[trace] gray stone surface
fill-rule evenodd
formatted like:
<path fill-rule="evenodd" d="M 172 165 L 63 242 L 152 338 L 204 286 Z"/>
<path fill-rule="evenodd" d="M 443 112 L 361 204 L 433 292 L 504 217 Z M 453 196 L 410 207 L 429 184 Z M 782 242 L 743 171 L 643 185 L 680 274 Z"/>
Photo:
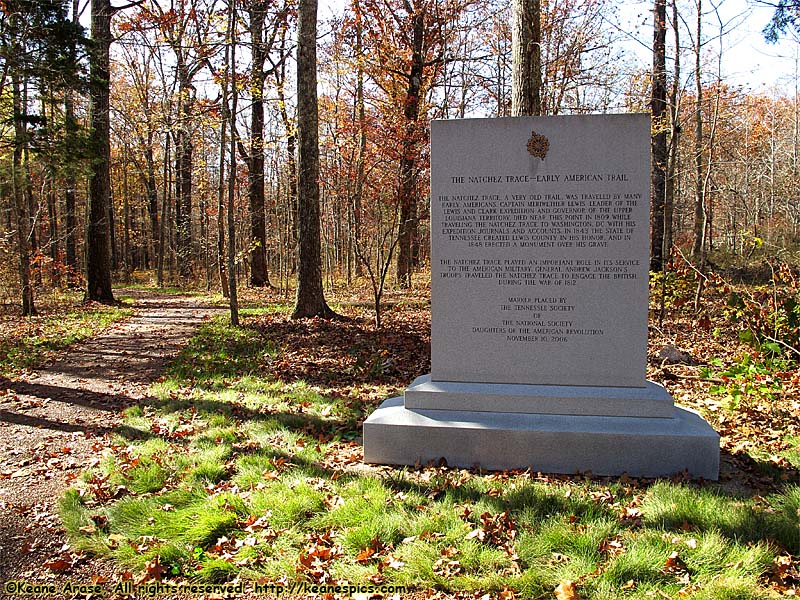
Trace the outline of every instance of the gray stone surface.
<path fill-rule="evenodd" d="M 696 477 L 718 478 L 720 436 L 696 413 L 676 406 L 664 388 L 646 380 L 649 238 L 650 121 L 648 114 L 433 121 L 431 133 L 432 372 L 416 380 L 401 397 L 386 401 L 364 423 L 365 462 L 409 465 L 444 459 L 452 466 L 492 469 L 530 468 L 536 471 L 570 473 L 590 471 L 601 475 L 665 476 L 686 470 Z"/>
<path fill-rule="evenodd" d="M 579 415 L 649 417 L 670 417 L 674 414 L 672 397 L 662 386 L 648 381 L 645 387 L 571 386 L 432 381 L 429 374 L 416 379 L 405 391 L 404 398 L 406 409 L 421 409 L 456 410 L 479 412 L 488 411 L 518 413 L 566 414 Z"/>
<path fill-rule="evenodd" d="M 431 132 L 432 375 L 434 380 L 629 387 L 644 387 L 647 334 L 649 231 L 650 129 L 649 115 L 599 115 L 432 121 Z M 534 131 L 548 138 L 549 148 L 544 160 L 530 155 L 526 146 Z"/>
<path fill-rule="evenodd" d="M 468 468 L 479 466 L 487 470 L 529 468 L 535 471 L 572 474 L 589 471 L 597 475 L 667 476 L 687 470 L 692 476 L 717 480 L 719 465 L 719 435 L 693 411 L 676 407 L 672 418 L 650 418 L 498 413 L 433 410 L 407 410 L 401 397 L 386 400 L 364 423 L 364 460 L 369 463 L 406 465 L 423 464 L 444 458 L 449 466 Z"/>

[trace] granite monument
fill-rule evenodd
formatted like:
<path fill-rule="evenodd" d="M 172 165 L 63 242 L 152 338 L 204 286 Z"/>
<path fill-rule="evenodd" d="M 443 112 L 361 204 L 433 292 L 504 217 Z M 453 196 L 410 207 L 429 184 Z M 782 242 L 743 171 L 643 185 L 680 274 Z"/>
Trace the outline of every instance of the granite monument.
<path fill-rule="evenodd" d="M 649 242 L 650 124 L 649 115 L 615 115 L 446 120 L 431 122 L 431 258 L 432 330 L 431 373 L 415 380 L 402 397 L 385 401 L 364 423 L 364 460 L 371 463 L 412 464 L 445 459 L 449 465 L 493 469 L 530 468 L 536 471 L 570 473 L 579 471 L 605 475 L 662 476 L 686 470 L 693 475 L 716 480 L 719 466 L 719 436 L 697 413 L 676 406 L 664 387 L 646 380 Z"/>

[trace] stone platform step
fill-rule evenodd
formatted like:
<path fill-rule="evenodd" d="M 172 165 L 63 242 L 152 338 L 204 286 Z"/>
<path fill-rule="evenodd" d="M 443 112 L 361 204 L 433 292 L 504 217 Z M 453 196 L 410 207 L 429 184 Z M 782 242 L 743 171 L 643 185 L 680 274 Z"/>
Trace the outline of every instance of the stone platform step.
<path fill-rule="evenodd" d="M 589 471 L 598 475 L 622 475 L 650 477 L 668 476 L 686 470 L 693 476 L 716 481 L 719 470 L 719 436 L 695 411 L 675 406 L 672 418 L 500 413 L 405 408 L 402 396 L 385 401 L 364 423 L 364 460 L 369 463 L 405 465 L 424 464 L 444 458 L 449 466 L 467 468 L 478 466 L 486 470 L 529 469 L 537 472 L 572 473 Z"/>
<path fill-rule="evenodd" d="M 430 374 L 417 377 L 404 393 L 406 409 L 458 410 L 462 411 L 584 415 L 591 416 L 656 417 L 672 418 L 674 412 L 673 399 L 663 386 L 650 381 L 644 382 L 638 387 L 582 386 L 433 381 Z"/>

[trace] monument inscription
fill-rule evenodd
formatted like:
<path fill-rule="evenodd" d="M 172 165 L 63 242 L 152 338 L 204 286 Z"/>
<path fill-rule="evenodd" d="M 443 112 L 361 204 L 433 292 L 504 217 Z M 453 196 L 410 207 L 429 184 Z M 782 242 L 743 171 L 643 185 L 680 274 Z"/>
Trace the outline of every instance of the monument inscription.
<path fill-rule="evenodd" d="M 432 155 L 431 208 L 432 236 L 432 380 L 644 387 L 647 310 L 649 194 L 649 118 L 645 115 L 613 115 L 598 117 L 529 118 L 525 129 L 515 119 L 485 119 L 432 122 Z M 548 149 L 531 152 L 532 141 Z"/>

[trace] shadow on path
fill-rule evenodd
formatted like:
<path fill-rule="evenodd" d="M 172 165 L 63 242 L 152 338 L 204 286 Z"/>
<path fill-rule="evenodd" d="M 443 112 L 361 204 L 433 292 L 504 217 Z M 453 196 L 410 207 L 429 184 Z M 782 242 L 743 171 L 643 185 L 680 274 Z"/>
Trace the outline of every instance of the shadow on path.
<path fill-rule="evenodd" d="M 134 297 L 135 314 L 127 320 L 111 326 L 100 334 L 71 348 L 52 363 L 14 380 L 0 379 L 0 582 L 16 579 L 35 581 L 67 580 L 89 582 L 103 565 L 80 563 L 66 573 L 51 573 L 41 565 L 56 557 L 66 541 L 56 515 L 58 502 L 70 480 L 99 458 L 98 444 L 107 444 L 112 432 L 127 437 L 149 437 L 151 432 L 119 428 L 121 411 L 147 397 L 148 386 L 156 379 L 204 319 L 223 310 L 209 304 L 205 298 L 161 295 L 141 290 L 120 290 L 116 295 Z"/>

